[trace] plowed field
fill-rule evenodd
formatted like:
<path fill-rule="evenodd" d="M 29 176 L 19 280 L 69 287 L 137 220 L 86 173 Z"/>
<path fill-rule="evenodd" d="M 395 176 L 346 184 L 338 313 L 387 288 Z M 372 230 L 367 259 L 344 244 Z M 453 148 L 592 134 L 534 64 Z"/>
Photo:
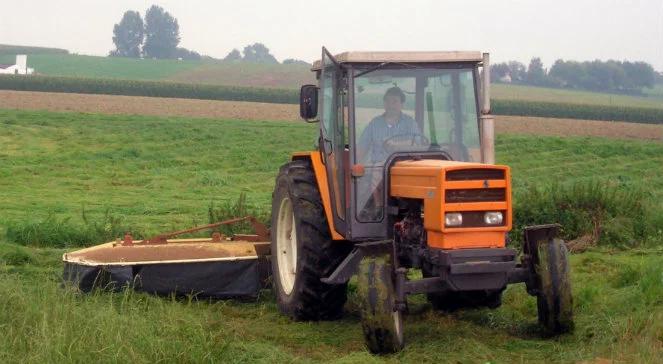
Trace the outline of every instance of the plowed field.
<path fill-rule="evenodd" d="M 9 91 L 0 91 L 0 109 L 19 109 L 112 114 L 173 116 L 249 120 L 295 121 L 299 119 L 297 105 L 291 105 L 245 102 L 180 99 L 99 95 L 52 93 Z M 497 116 L 496 129 L 497 133 L 525 134 L 562 136 L 594 136 L 625 139 L 663 140 L 663 125 L 657 125 L 617 122 L 510 116 Z"/>

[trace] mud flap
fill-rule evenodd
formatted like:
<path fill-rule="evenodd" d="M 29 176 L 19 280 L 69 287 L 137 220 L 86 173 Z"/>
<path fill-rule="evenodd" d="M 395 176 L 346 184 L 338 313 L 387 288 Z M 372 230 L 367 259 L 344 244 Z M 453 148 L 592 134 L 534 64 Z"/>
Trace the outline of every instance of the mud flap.
<path fill-rule="evenodd" d="M 531 295 L 536 296 L 540 287 L 541 283 L 535 268 L 539 261 L 539 244 L 546 244 L 553 241 L 556 238 L 561 227 L 559 224 L 548 224 L 544 225 L 537 225 L 524 227 L 523 236 L 524 240 L 523 249 L 524 256 L 523 265 L 528 269 L 528 278 L 525 280 L 527 292 Z"/>

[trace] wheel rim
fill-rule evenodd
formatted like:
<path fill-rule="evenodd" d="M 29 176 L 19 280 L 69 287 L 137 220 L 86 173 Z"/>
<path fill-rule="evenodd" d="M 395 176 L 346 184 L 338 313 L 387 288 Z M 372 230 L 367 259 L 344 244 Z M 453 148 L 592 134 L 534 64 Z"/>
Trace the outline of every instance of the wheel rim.
<path fill-rule="evenodd" d="M 277 247 L 277 261 L 281 288 L 282 288 L 285 294 L 290 294 L 293 289 L 295 281 L 297 264 L 297 238 L 295 224 L 295 220 L 291 200 L 286 197 L 281 202 L 278 215 L 276 243 Z"/>
<path fill-rule="evenodd" d="M 392 315 L 394 320 L 394 335 L 397 341 L 397 345 L 401 345 L 403 341 L 403 316 L 401 311 L 399 310 L 395 310 Z"/>

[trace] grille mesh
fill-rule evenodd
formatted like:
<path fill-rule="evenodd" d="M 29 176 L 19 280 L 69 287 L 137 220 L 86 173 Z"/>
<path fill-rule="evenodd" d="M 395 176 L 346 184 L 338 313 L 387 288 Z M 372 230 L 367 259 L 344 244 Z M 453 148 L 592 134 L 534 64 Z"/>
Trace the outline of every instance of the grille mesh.
<path fill-rule="evenodd" d="M 505 178 L 504 170 L 498 169 L 485 169 L 470 169 L 458 170 L 450 171 L 446 173 L 446 180 L 449 181 L 477 180 L 485 180 L 489 179 L 498 180 Z"/>
<path fill-rule="evenodd" d="M 461 189 L 445 190 L 445 203 L 451 203 L 476 202 L 495 202 L 506 201 L 506 192 L 505 188 L 487 188 L 483 189 Z"/>

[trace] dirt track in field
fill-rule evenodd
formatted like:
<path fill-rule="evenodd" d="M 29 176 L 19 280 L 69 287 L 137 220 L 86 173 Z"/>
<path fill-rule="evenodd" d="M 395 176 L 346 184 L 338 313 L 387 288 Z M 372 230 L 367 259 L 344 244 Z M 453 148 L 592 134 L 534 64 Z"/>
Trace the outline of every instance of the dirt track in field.
<path fill-rule="evenodd" d="M 0 109 L 18 109 L 111 114 L 197 117 L 227 119 L 291 121 L 299 120 L 298 106 L 292 105 L 246 102 L 200 100 L 183 99 L 98 95 L 9 91 L 0 90 Z M 511 116 L 496 116 L 496 133 L 566 136 L 593 136 L 624 139 L 663 140 L 663 125 L 655 125 L 619 122 Z"/>

